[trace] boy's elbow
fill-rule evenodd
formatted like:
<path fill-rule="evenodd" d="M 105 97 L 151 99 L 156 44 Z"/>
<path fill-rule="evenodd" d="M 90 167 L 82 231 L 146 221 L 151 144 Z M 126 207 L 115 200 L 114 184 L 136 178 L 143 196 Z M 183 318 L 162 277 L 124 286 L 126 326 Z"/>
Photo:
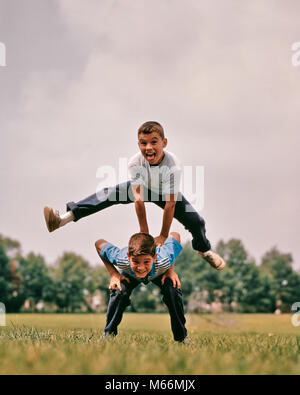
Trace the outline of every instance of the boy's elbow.
<path fill-rule="evenodd" d="M 97 240 L 95 243 L 95 247 L 98 252 L 100 252 L 101 249 L 100 244 L 100 240 Z"/>
<path fill-rule="evenodd" d="M 104 239 L 100 239 L 95 242 L 95 247 L 98 253 L 100 253 L 101 250 L 104 245 L 105 243 L 106 245 L 106 241 Z"/>

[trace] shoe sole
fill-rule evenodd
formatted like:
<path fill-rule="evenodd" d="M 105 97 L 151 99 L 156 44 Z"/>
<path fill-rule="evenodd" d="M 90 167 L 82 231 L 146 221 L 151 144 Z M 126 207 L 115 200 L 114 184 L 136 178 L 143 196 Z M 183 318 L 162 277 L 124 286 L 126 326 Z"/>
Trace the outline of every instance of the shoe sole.
<path fill-rule="evenodd" d="M 204 256 L 199 254 L 203 254 L 202 253 L 198 254 L 211 265 L 210 266 L 216 270 L 221 271 L 219 270 L 223 270 L 226 266 L 226 262 L 220 257 L 219 258 L 221 259 L 221 263 L 217 266 L 216 266 L 211 262 L 203 257 Z"/>
<path fill-rule="evenodd" d="M 44 216 L 47 228 L 50 233 L 59 228 L 59 226 L 52 228 L 54 227 L 50 226 L 50 217 L 53 211 L 53 209 L 49 206 L 45 206 L 44 209 Z"/>
<path fill-rule="evenodd" d="M 224 269 L 226 266 L 226 264 L 224 260 L 218 267 L 215 267 L 213 266 L 215 269 L 219 271 Z"/>
<path fill-rule="evenodd" d="M 44 216 L 47 228 L 50 233 L 51 231 L 49 225 L 49 220 L 51 208 L 49 206 L 45 206 L 47 207 L 44 207 Z"/>

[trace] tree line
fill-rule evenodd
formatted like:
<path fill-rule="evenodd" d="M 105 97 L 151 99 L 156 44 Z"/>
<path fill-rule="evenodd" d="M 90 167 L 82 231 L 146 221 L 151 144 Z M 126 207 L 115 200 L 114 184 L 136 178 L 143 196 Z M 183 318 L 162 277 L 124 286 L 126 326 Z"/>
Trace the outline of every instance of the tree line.
<path fill-rule="evenodd" d="M 227 242 L 220 240 L 216 247 L 217 252 L 224 257 L 227 263 L 226 269 L 219 272 L 213 269 L 193 251 L 189 243 L 185 244 L 181 253 L 175 264 L 175 270 L 180 277 L 185 307 L 187 311 L 196 313 L 220 311 L 256 313 L 290 312 L 292 303 L 300 301 L 300 274 L 292 268 L 293 259 L 291 253 L 282 253 L 275 246 L 266 252 L 258 265 L 245 248 L 241 240 L 233 238 Z M 109 275 L 103 265 L 92 266 L 81 256 L 73 252 L 66 252 L 52 265 L 48 265 L 43 256 L 32 252 L 23 257 L 20 242 L 0 235 L 0 302 L 4 303 L 7 312 L 35 311 L 48 312 L 81 312 L 106 311 L 109 294 Z M 141 285 L 133 291 L 130 310 L 134 312 L 165 312 L 166 308 L 163 303 L 159 288 L 151 284 Z"/>

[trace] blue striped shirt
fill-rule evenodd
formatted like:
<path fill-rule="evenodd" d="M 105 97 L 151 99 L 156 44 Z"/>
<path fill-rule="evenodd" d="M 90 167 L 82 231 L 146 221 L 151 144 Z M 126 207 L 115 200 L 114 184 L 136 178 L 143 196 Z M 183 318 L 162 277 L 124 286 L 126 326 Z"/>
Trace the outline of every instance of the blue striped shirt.
<path fill-rule="evenodd" d="M 106 243 L 102 248 L 100 252 L 100 257 L 101 257 L 120 269 L 122 274 L 126 276 L 130 276 L 141 282 L 146 283 L 161 275 L 167 271 L 173 264 L 182 250 L 182 246 L 180 244 L 175 238 L 168 237 L 162 247 L 156 247 L 156 251 L 157 255 L 156 262 L 153 262 L 152 268 L 145 278 L 138 278 L 132 270 L 127 256 L 128 246 L 120 249 L 110 243 Z"/>

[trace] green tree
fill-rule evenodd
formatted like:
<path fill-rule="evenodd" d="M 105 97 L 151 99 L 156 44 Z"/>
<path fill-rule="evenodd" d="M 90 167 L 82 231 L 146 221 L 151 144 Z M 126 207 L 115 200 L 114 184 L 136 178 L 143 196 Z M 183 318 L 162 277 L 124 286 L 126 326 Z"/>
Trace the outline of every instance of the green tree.
<path fill-rule="evenodd" d="M 2 245 L 0 243 L 0 302 L 4 303 L 6 305 L 6 309 L 7 309 L 7 305 L 11 295 L 12 289 L 11 281 L 10 262 L 8 258 Z"/>
<path fill-rule="evenodd" d="M 272 304 L 272 300 L 269 294 L 270 284 L 267 277 L 261 274 L 253 259 L 246 250 L 241 240 L 237 239 L 231 239 L 226 243 L 221 240 L 218 244 L 216 250 L 224 258 L 227 263 L 226 269 L 220 273 L 221 288 L 223 293 L 222 299 L 227 305 L 232 306 L 235 302 L 237 311 L 244 312 L 264 312 L 271 311 Z"/>
<path fill-rule="evenodd" d="M 282 253 L 274 246 L 270 251 L 266 252 L 262 258 L 261 266 L 260 267 L 263 274 L 267 276 L 271 284 L 270 292 L 272 296 L 273 300 L 272 310 L 274 311 L 276 307 L 280 307 L 285 312 L 291 312 L 291 305 L 295 302 L 300 301 L 300 275 L 294 271 L 292 267 L 293 259 L 291 254 L 286 254 Z M 275 303 L 282 303 L 279 306 Z"/>
<path fill-rule="evenodd" d="M 189 242 L 183 246 L 182 251 L 177 259 L 175 263 L 174 271 L 178 274 L 179 278 L 180 278 L 184 304 L 187 305 L 189 298 L 193 291 L 198 290 L 203 286 L 200 283 L 200 272 L 204 272 L 202 271 L 205 270 L 205 266 L 200 258 L 191 247 Z"/>
<path fill-rule="evenodd" d="M 200 292 L 207 291 L 206 301 L 210 303 L 214 301 L 220 300 L 228 310 L 234 309 L 243 312 L 264 312 L 271 311 L 272 301 L 269 294 L 270 288 L 270 282 L 268 277 L 260 272 L 259 268 L 255 265 L 255 261 L 251 258 L 240 240 L 236 239 L 231 239 L 226 243 L 221 240 L 216 247 L 217 252 L 226 259 L 227 265 L 225 270 L 219 272 L 211 268 L 209 264 L 195 253 L 192 249 L 189 244 L 186 244 L 175 265 L 175 269 L 181 278 L 184 301 L 186 305 L 191 296 L 193 298 Z"/>
<path fill-rule="evenodd" d="M 86 297 L 89 292 L 88 290 L 91 285 L 91 272 L 89 263 L 80 256 L 70 252 L 66 252 L 58 261 L 54 277 L 55 285 L 55 301 L 60 310 L 66 312 L 74 312 L 80 310 L 84 306 L 89 310 L 89 306 L 86 300 Z"/>
<path fill-rule="evenodd" d="M 167 311 L 165 306 L 163 302 L 162 303 L 162 298 L 159 287 L 158 287 L 150 282 L 146 285 L 143 284 L 139 285 L 133 290 L 131 298 L 132 302 L 131 303 L 131 311 L 136 312 L 144 313 L 158 311 Z"/>
<path fill-rule="evenodd" d="M 3 248 L 5 252 L 8 257 L 13 259 L 19 257 L 21 254 L 21 246 L 19 242 L 8 237 L 6 237 L 0 234 L 0 244 Z"/>
<path fill-rule="evenodd" d="M 219 290 L 222 288 L 223 284 L 220 278 L 220 272 L 217 271 L 211 268 L 211 266 L 194 251 L 189 243 L 186 243 L 183 247 L 183 249 L 175 264 L 175 270 L 180 277 L 183 295 L 184 304 L 187 305 L 191 295 L 194 295 L 205 290 L 208 294 L 206 299 L 208 303 L 210 303 L 215 300 L 215 290 Z"/>
<path fill-rule="evenodd" d="M 12 251 L 8 246 L 7 241 L 9 244 L 11 239 L 6 238 L 6 239 L 1 236 L 0 245 L 0 302 L 4 303 L 6 307 L 6 312 L 18 312 L 25 301 L 20 291 L 20 285 L 21 281 L 19 276 L 16 270 L 17 261 L 8 258 L 5 250 Z M 20 244 L 15 244 L 19 248 Z"/>
<path fill-rule="evenodd" d="M 40 255 L 36 255 L 32 252 L 27 255 L 27 258 L 21 258 L 19 262 L 18 272 L 22 278 L 22 282 L 21 291 L 24 296 L 24 298 L 29 300 L 33 311 L 35 310 L 36 304 L 40 301 L 50 302 L 53 301 L 54 295 L 54 285 L 52 280 L 49 274 L 49 269 L 46 264 L 44 258 Z"/>
<path fill-rule="evenodd" d="M 89 291 L 92 296 L 95 292 L 97 290 L 101 291 L 105 298 L 106 305 L 108 304 L 110 291 L 109 290 L 110 275 L 105 267 L 101 265 L 94 267 L 91 270 L 91 280 L 89 286 Z"/>

